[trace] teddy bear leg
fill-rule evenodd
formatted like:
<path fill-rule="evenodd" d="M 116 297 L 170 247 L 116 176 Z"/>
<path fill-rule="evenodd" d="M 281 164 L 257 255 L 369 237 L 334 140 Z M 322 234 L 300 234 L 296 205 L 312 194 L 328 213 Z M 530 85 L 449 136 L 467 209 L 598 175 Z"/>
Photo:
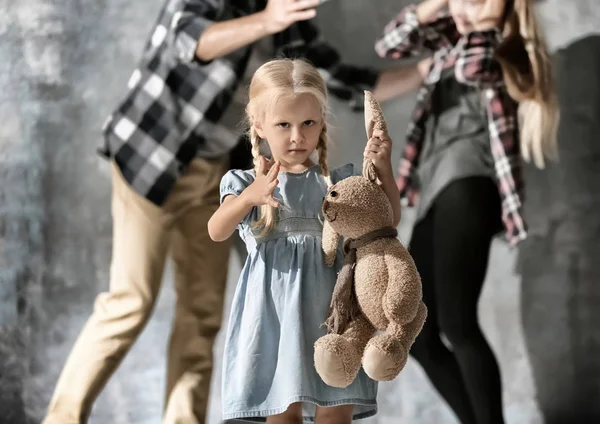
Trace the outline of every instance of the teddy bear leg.
<path fill-rule="evenodd" d="M 353 382 L 361 366 L 361 357 L 367 343 L 375 331 L 374 327 L 361 315 L 351 322 L 346 330 L 342 335 L 336 334 L 329 334 L 318 339 L 315 345 L 314 359 L 316 370 L 326 384 L 333 387 L 345 388 Z"/>
<path fill-rule="evenodd" d="M 394 379 L 404 367 L 407 361 L 408 355 L 408 351 L 402 344 L 399 338 L 389 333 L 384 333 L 373 338 L 369 341 L 364 353 L 362 364 L 365 371 L 370 378 L 377 381 L 390 381 Z"/>
<path fill-rule="evenodd" d="M 427 316 L 427 309 L 424 303 L 421 301 L 419 305 L 419 308 L 415 317 L 410 323 L 397 327 L 397 334 L 401 341 L 404 346 L 409 350 L 412 346 L 416 338 L 422 329 Z"/>
<path fill-rule="evenodd" d="M 362 363 L 366 373 L 373 379 L 377 381 L 389 381 L 394 379 L 404 367 L 408 358 L 408 353 L 416 337 L 422 329 L 427 313 L 425 305 L 421 302 L 417 313 L 414 319 L 409 323 L 404 325 L 400 325 L 395 322 L 390 322 L 386 333 L 377 336 L 370 340 L 365 350 Z"/>

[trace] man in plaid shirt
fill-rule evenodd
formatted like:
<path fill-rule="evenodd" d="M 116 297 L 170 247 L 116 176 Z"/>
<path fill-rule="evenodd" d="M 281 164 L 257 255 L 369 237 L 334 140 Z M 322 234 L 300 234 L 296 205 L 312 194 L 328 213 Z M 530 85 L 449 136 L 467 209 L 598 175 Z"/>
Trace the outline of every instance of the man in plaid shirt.
<path fill-rule="evenodd" d="M 98 296 L 93 314 L 80 335 L 58 381 L 44 424 L 78 424 L 86 422 L 94 401 L 147 322 L 158 294 L 167 253 L 171 251 L 175 264 L 176 311 L 169 348 L 164 423 L 204 423 L 212 371 L 212 347 L 221 322 L 229 252 L 227 243 L 212 243 L 207 232 L 207 222 L 219 205 L 219 182 L 228 169 L 228 154 L 237 143 L 241 132 L 236 127 L 243 117 L 243 102 L 238 97 L 250 75 L 248 63 L 263 64 L 254 53 L 256 44 L 268 45 L 266 56 L 305 57 L 320 69 L 332 94 L 358 108 L 363 104 L 363 90 L 370 89 L 381 101 L 394 94 L 395 71 L 380 75 L 374 70 L 344 65 L 336 51 L 323 41 L 315 27 L 307 21 L 314 17 L 320 0 L 168 0 L 165 5 L 147 43 L 139 65 L 130 78 L 126 95 L 104 126 L 105 142 L 101 152 L 112 161 L 113 253 L 109 291 Z"/>
<path fill-rule="evenodd" d="M 462 37 L 452 18 L 445 13 L 425 24 L 420 24 L 415 13 L 416 7 L 412 5 L 406 8 L 385 27 L 384 34 L 377 42 L 375 48 L 380 56 L 395 59 L 419 55 L 425 49 L 435 52 L 430 70 L 417 96 L 417 101 L 407 133 L 407 142 L 400 165 L 397 183 L 403 197 L 407 198 L 409 206 L 414 205 L 418 196 L 418 189 L 414 183 L 414 175 L 423 146 L 426 123 L 428 119 L 431 95 L 445 68 L 456 67 L 456 76 L 460 83 L 476 86 L 484 93 L 485 105 L 489 123 L 490 142 L 502 204 L 502 219 L 506 228 L 506 238 L 513 247 L 527 237 L 527 229 L 522 214 L 523 189 L 522 164 L 520 156 L 517 113 L 518 105 L 509 95 L 502 77 L 502 71 L 498 61 L 494 59 L 494 52 L 501 39 L 501 33 L 496 29 L 474 32 Z"/>

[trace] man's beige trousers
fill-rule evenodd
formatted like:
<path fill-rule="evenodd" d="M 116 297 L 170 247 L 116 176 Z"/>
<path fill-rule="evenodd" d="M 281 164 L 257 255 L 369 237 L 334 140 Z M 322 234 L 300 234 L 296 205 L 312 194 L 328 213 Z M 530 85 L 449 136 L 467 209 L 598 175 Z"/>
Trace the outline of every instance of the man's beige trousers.
<path fill-rule="evenodd" d="M 93 403 L 148 321 L 159 293 L 167 254 L 171 253 L 175 266 L 175 286 L 177 300 L 168 356 L 165 409 L 163 424 L 204 424 L 213 365 L 212 353 L 213 343 L 221 325 L 230 243 L 215 243 L 208 237 L 207 222 L 219 205 L 219 183 L 227 168 L 227 161 L 208 161 L 196 159 L 191 164 L 184 176 L 179 179 L 163 207 L 158 207 L 133 191 L 126 182 L 117 167 L 113 164 L 112 185 L 113 245 L 109 291 L 98 295 L 93 312 L 78 338 L 65 365 L 52 398 L 44 424 L 86 424 Z"/>

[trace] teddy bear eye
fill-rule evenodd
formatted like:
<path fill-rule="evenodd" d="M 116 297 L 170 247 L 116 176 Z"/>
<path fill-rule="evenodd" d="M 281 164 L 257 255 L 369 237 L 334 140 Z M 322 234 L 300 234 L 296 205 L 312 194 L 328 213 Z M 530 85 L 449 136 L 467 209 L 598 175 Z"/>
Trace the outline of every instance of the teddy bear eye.
<path fill-rule="evenodd" d="M 336 198 L 338 195 L 338 193 L 334 190 L 333 189 L 330 193 L 330 195 L 332 198 Z"/>

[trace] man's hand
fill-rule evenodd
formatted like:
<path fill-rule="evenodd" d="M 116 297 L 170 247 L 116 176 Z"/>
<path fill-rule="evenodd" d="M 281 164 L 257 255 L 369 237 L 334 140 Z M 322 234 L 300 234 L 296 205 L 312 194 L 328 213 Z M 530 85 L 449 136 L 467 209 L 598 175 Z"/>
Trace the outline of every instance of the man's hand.
<path fill-rule="evenodd" d="M 198 42 L 196 50 L 196 57 L 204 61 L 208 61 L 218 57 L 222 57 L 238 49 L 253 43 L 262 38 L 282 31 L 295 22 L 312 19 L 316 16 L 315 7 L 320 4 L 320 0 L 268 0 L 266 8 L 250 15 L 224 21 L 212 23 L 203 33 Z"/>
<path fill-rule="evenodd" d="M 264 11 L 263 10 L 267 30 L 270 34 L 274 34 L 283 31 L 295 22 L 307 20 L 314 18 L 316 14 L 315 8 L 320 4 L 321 0 L 269 0 Z"/>

